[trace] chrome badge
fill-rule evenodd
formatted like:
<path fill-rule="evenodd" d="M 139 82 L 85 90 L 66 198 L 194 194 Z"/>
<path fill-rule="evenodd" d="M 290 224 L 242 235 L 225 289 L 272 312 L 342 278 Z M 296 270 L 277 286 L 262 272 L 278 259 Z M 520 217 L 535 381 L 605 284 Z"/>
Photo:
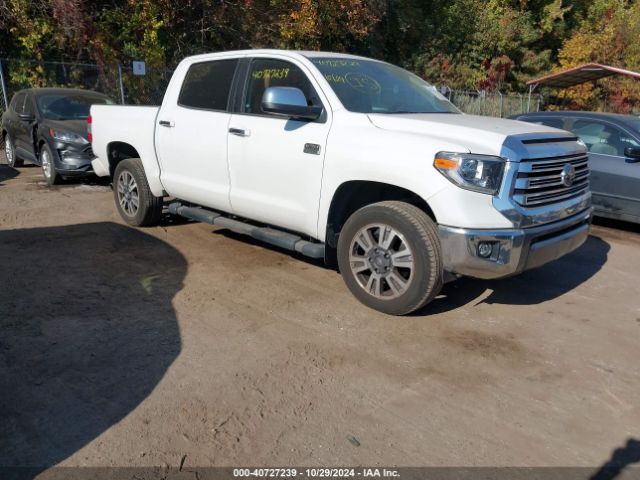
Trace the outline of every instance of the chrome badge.
<path fill-rule="evenodd" d="M 561 180 L 563 185 L 567 187 L 571 187 L 574 182 L 576 174 L 574 166 L 570 164 L 566 164 L 561 173 Z"/>

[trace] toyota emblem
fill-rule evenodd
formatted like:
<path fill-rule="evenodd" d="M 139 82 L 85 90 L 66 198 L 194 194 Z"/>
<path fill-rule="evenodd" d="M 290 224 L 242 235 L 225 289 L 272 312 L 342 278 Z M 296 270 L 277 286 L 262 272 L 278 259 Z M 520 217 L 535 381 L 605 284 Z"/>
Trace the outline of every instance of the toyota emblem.
<path fill-rule="evenodd" d="M 571 187 L 574 182 L 576 173 L 573 164 L 568 164 L 564 166 L 561 175 L 561 180 L 563 185 L 567 187 Z"/>

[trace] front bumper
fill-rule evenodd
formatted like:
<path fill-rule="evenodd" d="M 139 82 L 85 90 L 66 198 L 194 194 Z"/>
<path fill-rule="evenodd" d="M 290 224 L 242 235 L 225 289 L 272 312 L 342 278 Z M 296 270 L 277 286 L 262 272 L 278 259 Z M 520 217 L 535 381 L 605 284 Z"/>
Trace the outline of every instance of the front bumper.
<path fill-rule="evenodd" d="M 55 163 L 55 170 L 61 175 L 68 177 L 81 177 L 93 175 L 92 160 L 95 158 L 89 150 L 79 151 L 69 148 L 57 148 L 57 152 L 58 154 Z M 62 145 L 56 145 L 56 147 L 60 147 Z"/>
<path fill-rule="evenodd" d="M 568 254 L 582 245 L 588 237 L 592 214 L 592 207 L 580 213 L 560 221 L 539 226 L 517 229 L 486 230 L 482 229 L 474 230 L 439 225 L 439 231 L 445 271 L 456 274 L 484 279 L 493 279 L 514 275 L 529 269 L 535 268 Z M 478 251 L 479 246 L 482 242 L 491 244 L 491 254 L 485 258 L 481 257 Z"/>

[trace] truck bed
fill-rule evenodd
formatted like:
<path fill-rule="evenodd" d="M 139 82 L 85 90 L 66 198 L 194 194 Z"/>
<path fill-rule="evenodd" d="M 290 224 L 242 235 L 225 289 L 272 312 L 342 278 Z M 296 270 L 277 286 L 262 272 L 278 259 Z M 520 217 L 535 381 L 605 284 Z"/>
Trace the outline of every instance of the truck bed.
<path fill-rule="evenodd" d="M 154 137 L 159 107 L 136 106 L 100 105 L 93 105 L 91 109 L 93 142 L 92 147 L 97 159 L 93 162 L 94 170 L 98 176 L 109 176 L 109 164 L 108 149 L 109 145 L 118 142 L 134 145 L 143 163 L 149 184 L 154 195 L 161 196 L 163 192 L 159 177 L 160 170 L 156 154 Z"/>

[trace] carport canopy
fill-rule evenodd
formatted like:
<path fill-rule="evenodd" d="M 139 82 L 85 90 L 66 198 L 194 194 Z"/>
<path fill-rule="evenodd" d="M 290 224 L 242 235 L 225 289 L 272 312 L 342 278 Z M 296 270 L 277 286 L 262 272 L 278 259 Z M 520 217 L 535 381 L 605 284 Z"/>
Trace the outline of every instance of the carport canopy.
<path fill-rule="evenodd" d="M 544 85 L 549 87 L 566 88 L 579 84 L 600 79 L 608 76 L 619 75 L 640 79 L 640 73 L 616 67 L 609 66 L 596 63 L 588 63 L 577 67 L 544 76 L 528 81 L 527 84 L 530 87 L 530 91 L 534 90 L 538 85 Z"/>

